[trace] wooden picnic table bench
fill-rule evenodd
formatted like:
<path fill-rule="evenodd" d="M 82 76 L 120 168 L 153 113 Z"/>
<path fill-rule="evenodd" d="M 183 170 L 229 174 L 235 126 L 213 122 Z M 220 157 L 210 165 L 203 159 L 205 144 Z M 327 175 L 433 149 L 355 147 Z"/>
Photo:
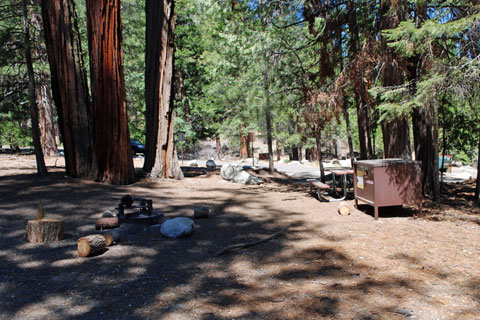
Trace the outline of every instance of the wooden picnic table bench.
<path fill-rule="evenodd" d="M 317 195 L 319 200 L 322 201 L 329 201 L 323 197 L 322 194 L 326 193 L 324 191 L 332 188 L 328 185 L 316 179 L 307 179 L 308 184 L 309 182 L 310 188 L 310 193 L 315 194 Z M 314 188 L 316 188 L 316 192 L 313 191 Z"/>
<path fill-rule="evenodd" d="M 320 201 L 332 202 L 345 200 L 347 196 L 348 183 L 347 180 L 347 175 L 353 176 L 353 169 L 331 169 L 332 177 L 333 182 L 332 186 L 326 184 L 319 181 L 315 179 L 307 179 L 307 181 L 310 185 L 310 193 L 317 195 Z M 336 193 L 337 184 L 341 184 L 343 195 L 338 198 Z M 330 193 L 326 191 L 330 191 L 333 196 L 328 199 L 322 196 Z M 341 177 L 343 179 L 337 182 L 336 176 Z M 314 188 L 316 188 L 316 192 L 312 192 Z"/>

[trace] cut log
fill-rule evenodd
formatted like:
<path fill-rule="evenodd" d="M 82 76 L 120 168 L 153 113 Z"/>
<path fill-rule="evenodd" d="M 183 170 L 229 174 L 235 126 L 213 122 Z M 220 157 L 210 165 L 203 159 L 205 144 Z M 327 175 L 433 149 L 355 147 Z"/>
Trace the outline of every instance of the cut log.
<path fill-rule="evenodd" d="M 77 239 L 78 252 L 78 256 L 85 257 L 93 255 L 96 253 L 100 252 L 105 249 L 106 245 L 106 241 L 104 236 L 100 235 L 91 235 Z"/>
<path fill-rule="evenodd" d="M 118 217 L 103 217 L 105 218 L 101 218 L 97 219 L 95 223 L 96 227 L 97 230 L 110 229 L 119 227 L 119 221 Z"/>
<path fill-rule="evenodd" d="M 348 203 L 346 202 L 340 202 L 338 206 L 338 213 L 341 215 L 350 215 L 351 211 L 351 209 Z"/>
<path fill-rule="evenodd" d="M 26 241 L 34 243 L 47 242 L 64 240 L 63 239 L 65 224 L 64 220 L 48 218 L 45 218 L 40 220 L 28 220 L 26 228 Z"/>
<path fill-rule="evenodd" d="M 120 239 L 120 231 L 118 230 L 110 230 L 103 233 L 102 234 L 102 235 L 105 239 L 106 243 L 106 246 L 110 246 L 113 244 L 117 244 Z"/>

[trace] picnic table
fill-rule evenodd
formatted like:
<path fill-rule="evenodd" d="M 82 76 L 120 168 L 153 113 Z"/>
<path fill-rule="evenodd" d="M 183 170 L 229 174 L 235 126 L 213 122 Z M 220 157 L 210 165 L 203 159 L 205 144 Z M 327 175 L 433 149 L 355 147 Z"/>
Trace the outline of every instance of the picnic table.
<path fill-rule="evenodd" d="M 332 173 L 332 186 L 329 185 L 315 179 L 307 179 L 307 181 L 310 185 L 310 192 L 312 193 L 316 193 L 320 201 L 331 202 L 341 201 L 346 199 L 347 194 L 349 186 L 348 180 L 348 176 L 351 176 L 353 180 L 354 173 L 352 169 L 344 169 L 341 168 L 337 169 L 329 169 L 328 171 Z M 337 185 L 342 187 L 342 193 L 341 197 L 337 198 L 333 197 L 325 198 L 324 195 L 337 196 Z M 317 190 L 314 192 L 314 187 Z"/>
<path fill-rule="evenodd" d="M 328 170 L 332 173 L 333 186 L 333 191 L 336 192 L 337 178 L 342 181 L 342 185 L 343 195 L 341 198 L 337 198 L 329 201 L 341 201 L 345 199 L 346 199 L 347 194 L 347 190 L 349 186 L 348 180 L 347 177 L 349 176 L 353 177 L 354 172 L 353 169 L 330 169 L 332 170 Z"/>

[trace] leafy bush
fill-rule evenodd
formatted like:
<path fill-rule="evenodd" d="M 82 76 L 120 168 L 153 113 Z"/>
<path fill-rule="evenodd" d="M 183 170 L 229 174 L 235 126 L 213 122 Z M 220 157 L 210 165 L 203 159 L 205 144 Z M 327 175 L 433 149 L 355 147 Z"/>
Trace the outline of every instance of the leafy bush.
<path fill-rule="evenodd" d="M 14 147 L 31 146 L 30 132 L 30 128 L 17 122 L 5 120 L 1 122 L 0 126 L 0 130 L 1 134 L 0 137 L 0 141 L 1 145 L 8 145 Z"/>

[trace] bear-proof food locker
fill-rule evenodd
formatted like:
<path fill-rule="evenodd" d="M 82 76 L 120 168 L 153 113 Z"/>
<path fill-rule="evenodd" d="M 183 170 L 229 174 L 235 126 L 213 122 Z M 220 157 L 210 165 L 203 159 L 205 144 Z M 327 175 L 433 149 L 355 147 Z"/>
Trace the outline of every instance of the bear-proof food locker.
<path fill-rule="evenodd" d="M 422 212 L 422 185 L 421 162 L 417 161 L 400 159 L 380 159 L 378 160 L 366 160 L 354 161 L 354 183 L 355 207 L 358 207 L 358 200 L 365 202 L 374 207 L 374 213 L 375 219 L 378 219 L 378 208 L 386 206 L 409 205 L 417 205 L 420 216 Z"/>

